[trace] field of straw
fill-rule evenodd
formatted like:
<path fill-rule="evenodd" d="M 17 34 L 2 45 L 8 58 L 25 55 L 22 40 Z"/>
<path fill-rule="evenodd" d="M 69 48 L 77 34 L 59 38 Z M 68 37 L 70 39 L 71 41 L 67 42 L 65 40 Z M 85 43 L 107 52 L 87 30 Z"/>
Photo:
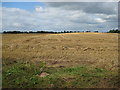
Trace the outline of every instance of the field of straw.
<path fill-rule="evenodd" d="M 118 73 L 118 34 L 112 33 L 94 33 L 90 32 L 88 33 L 76 33 L 54 34 L 3 34 L 2 37 L 2 52 L 3 74 L 3 88 L 9 87 L 26 88 L 110 88 L 117 87 L 119 86 Z"/>
<path fill-rule="evenodd" d="M 36 63 L 40 61 L 46 62 L 48 66 L 57 67 L 68 67 L 76 65 L 85 64 L 90 66 L 101 67 L 112 69 L 115 69 L 113 68 L 117 67 L 118 59 L 118 34 L 102 33 L 70 33 L 66 34 L 4 34 L 3 37 L 3 53 L 3 60 L 28 60 L 32 61 Z"/>

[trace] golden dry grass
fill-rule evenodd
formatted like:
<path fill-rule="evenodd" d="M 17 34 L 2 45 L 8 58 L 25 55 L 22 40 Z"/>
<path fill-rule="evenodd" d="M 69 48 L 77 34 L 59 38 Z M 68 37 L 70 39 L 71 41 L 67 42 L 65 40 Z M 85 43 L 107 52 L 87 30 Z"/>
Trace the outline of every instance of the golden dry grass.
<path fill-rule="evenodd" d="M 105 68 L 114 69 L 116 66 L 117 68 L 118 60 L 118 34 L 108 33 L 69 33 L 67 34 L 3 34 L 3 60 L 9 59 L 10 60 L 29 60 L 35 62 L 44 61 L 46 62 L 48 66 L 59 67 L 75 66 L 76 65 L 85 64 L 90 66 L 101 67 Z"/>

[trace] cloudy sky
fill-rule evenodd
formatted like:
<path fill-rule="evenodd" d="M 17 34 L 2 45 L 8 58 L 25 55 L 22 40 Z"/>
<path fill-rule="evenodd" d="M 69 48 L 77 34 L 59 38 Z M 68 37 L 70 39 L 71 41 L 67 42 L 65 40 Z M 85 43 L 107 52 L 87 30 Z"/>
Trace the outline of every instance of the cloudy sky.
<path fill-rule="evenodd" d="M 0 8 L 1 11 L 2 9 L 2 30 L 8 30 L 6 31 L 13 30 L 29 31 L 33 30 L 36 31 L 40 30 L 55 31 L 73 30 L 74 31 L 89 31 L 87 30 L 94 31 L 105 32 L 111 30 L 109 29 L 114 29 L 118 28 L 118 18 L 118 3 L 116 2 L 3 2 L 2 4 L 2 8 Z"/>

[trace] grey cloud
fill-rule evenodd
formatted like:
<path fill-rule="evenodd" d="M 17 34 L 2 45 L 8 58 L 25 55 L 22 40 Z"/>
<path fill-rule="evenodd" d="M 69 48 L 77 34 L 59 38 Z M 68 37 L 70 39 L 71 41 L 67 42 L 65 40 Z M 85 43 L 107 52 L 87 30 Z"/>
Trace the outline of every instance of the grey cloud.
<path fill-rule="evenodd" d="M 100 14 L 116 14 L 117 10 L 117 3 L 115 2 L 50 2 L 46 4 L 51 7 L 55 7 L 64 9 L 69 10 L 81 10 L 87 13 Z"/>
<path fill-rule="evenodd" d="M 94 15 L 101 18 L 107 21 L 108 22 L 114 22 L 112 23 L 117 22 L 118 22 L 118 14 L 110 15 L 100 14 L 96 14 L 98 15 Z"/>
<path fill-rule="evenodd" d="M 39 9 L 38 7 L 37 11 L 29 12 L 29 11 L 17 8 L 7 8 L 3 7 L 3 19 L 2 17 L 3 23 L 3 30 L 51 30 L 56 31 L 73 30 L 89 30 L 93 31 L 96 30 L 100 31 L 104 31 L 108 30 L 112 28 L 116 28 L 117 26 L 117 14 L 111 11 L 112 12 L 108 11 L 112 14 L 100 14 L 96 12 L 98 11 L 94 11 L 94 10 L 90 12 L 86 11 L 86 9 L 90 8 L 91 5 L 91 11 L 93 7 L 93 5 L 95 9 L 95 5 L 90 4 L 92 3 L 81 4 L 79 7 L 80 3 L 62 3 L 64 4 L 58 3 L 47 3 L 45 4 L 49 5 L 44 8 L 39 7 L 41 8 Z M 93 11 L 97 13 L 92 13 Z M 114 4 L 116 5 L 115 2 Z M 102 2 L 101 4 L 103 4 Z M 107 5 L 106 7 L 108 7 Z M 111 8 L 110 10 L 112 10 Z M 51 5 L 52 4 L 54 5 Z M 102 9 L 101 10 L 102 12 Z"/>

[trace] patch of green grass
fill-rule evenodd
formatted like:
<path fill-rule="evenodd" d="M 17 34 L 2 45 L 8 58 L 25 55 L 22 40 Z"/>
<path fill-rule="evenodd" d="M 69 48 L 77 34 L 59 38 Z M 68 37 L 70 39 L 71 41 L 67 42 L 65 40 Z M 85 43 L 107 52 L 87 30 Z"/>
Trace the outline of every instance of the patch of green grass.
<path fill-rule="evenodd" d="M 80 66 L 65 68 L 59 68 L 47 67 L 46 68 L 45 63 L 40 62 L 42 63 L 36 65 L 32 63 L 28 62 L 24 62 L 20 61 L 22 62 L 18 62 L 11 64 L 13 65 L 4 65 L 3 68 L 3 87 L 6 88 L 41 88 L 82 88 L 99 87 L 117 87 L 117 85 L 118 81 L 113 81 L 115 82 L 111 81 L 116 78 L 116 75 L 115 75 L 109 71 L 106 70 L 101 68 L 90 68 L 87 66 Z M 40 77 L 40 74 L 43 72 L 49 73 L 49 75 L 44 77 Z"/>

